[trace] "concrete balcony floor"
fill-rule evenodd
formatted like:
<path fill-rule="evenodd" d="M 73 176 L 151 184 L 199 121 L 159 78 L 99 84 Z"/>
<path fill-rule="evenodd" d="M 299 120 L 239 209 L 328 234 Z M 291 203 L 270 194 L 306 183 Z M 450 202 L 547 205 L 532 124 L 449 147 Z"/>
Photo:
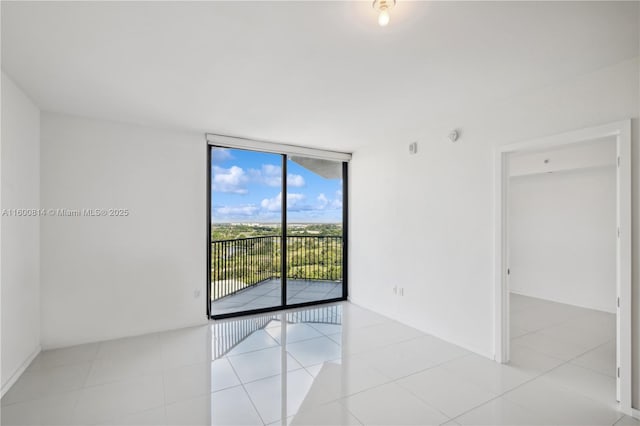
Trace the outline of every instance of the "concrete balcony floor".
<path fill-rule="evenodd" d="M 281 305 L 281 283 L 280 278 L 268 280 L 227 296 L 221 298 L 212 302 L 212 315 L 218 315 L 277 306 Z M 342 296 L 342 283 L 333 281 L 299 280 L 287 279 L 287 301 L 289 305 L 338 298 Z M 214 282 L 213 286 L 221 284 Z"/>

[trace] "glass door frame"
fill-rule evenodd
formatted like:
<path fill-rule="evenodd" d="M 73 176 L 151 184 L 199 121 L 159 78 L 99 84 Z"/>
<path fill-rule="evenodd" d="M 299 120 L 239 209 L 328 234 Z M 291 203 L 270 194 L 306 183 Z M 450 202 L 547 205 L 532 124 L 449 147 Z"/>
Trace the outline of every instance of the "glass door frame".
<path fill-rule="evenodd" d="M 291 155 L 282 152 L 264 151 L 254 148 L 244 148 L 213 144 L 207 142 L 207 193 L 206 197 L 207 225 L 207 248 L 206 311 L 208 320 L 215 320 L 276 311 L 344 301 L 348 299 L 348 208 L 348 161 L 340 160 L 331 161 L 341 161 L 342 167 L 342 291 L 342 297 L 291 304 L 287 303 L 287 204 L 287 162 Z M 211 236 L 212 226 L 212 153 L 215 148 L 232 149 L 240 149 L 258 152 L 268 152 L 280 155 L 282 160 L 282 177 L 281 182 L 282 200 L 281 225 L 282 229 L 281 236 L 280 276 L 281 284 L 281 302 L 280 306 L 267 307 L 221 314 L 215 314 L 212 310 L 212 302 L 211 298 L 212 288 L 212 275 L 211 271 L 212 261 L 212 240 Z"/>

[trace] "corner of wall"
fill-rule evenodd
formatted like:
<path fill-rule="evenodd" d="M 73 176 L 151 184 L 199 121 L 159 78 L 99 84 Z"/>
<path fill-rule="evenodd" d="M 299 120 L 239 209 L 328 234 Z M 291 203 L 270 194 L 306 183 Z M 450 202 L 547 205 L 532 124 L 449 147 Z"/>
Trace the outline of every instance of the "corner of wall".
<path fill-rule="evenodd" d="M 3 70 L 1 76 L 1 116 L 0 205 L 4 211 L 0 220 L 0 294 L 0 313 L 2 320 L 1 351 L 2 363 L 1 380 L 1 393 L 5 393 L 21 375 L 41 350 L 40 293 L 40 219 L 38 214 L 19 214 L 25 211 L 37 211 L 40 207 L 40 109 L 28 96 Z"/>

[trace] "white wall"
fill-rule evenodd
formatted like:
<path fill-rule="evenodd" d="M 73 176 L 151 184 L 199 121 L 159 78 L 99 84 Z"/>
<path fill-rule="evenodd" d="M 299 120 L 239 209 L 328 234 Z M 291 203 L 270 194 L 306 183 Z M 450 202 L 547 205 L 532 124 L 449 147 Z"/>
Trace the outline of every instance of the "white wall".
<path fill-rule="evenodd" d="M 510 291 L 520 294 L 615 313 L 616 307 L 616 166 L 608 166 L 551 173 L 543 173 L 510 178 L 509 207 Z"/>
<path fill-rule="evenodd" d="M 2 395 L 9 388 L 40 349 L 40 220 L 37 216 L 27 217 L 1 215 L 1 242 L 0 255 L 1 269 L 1 371 Z M 2 209 L 38 209 L 40 201 L 40 111 L 30 99 L 3 72 L 1 78 L 1 142 L 0 163 L 1 177 L 0 204 Z"/>
<path fill-rule="evenodd" d="M 49 209 L 100 209 L 121 208 L 131 211 L 128 217 L 47 217 L 42 220 L 41 246 L 42 300 L 42 344 L 45 349 L 206 323 L 206 143 L 203 134 L 170 132 L 48 113 L 42 113 L 41 177 L 42 207 Z M 194 290 L 200 290 L 200 298 L 194 298 Z"/>
<path fill-rule="evenodd" d="M 409 128 L 390 136 L 387 143 L 361 149 L 355 153 L 351 164 L 350 209 L 350 297 L 354 302 L 373 309 L 449 341 L 462 345 L 488 357 L 493 357 L 494 231 L 494 154 L 496 146 L 634 117 L 633 172 L 634 327 L 634 403 L 640 407 L 640 297 L 638 254 L 640 250 L 640 184 L 639 180 L 640 150 L 637 119 L 639 114 L 639 67 L 636 59 L 518 97 L 475 108 L 461 107 L 459 114 L 438 118 L 426 117 L 419 127 Z M 447 141 L 449 130 L 456 127 L 462 130 L 460 139 L 455 144 Z M 418 139 L 418 154 L 410 157 L 407 144 Z M 404 297 L 392 295 L 393 285 L 405 287 Z"/>

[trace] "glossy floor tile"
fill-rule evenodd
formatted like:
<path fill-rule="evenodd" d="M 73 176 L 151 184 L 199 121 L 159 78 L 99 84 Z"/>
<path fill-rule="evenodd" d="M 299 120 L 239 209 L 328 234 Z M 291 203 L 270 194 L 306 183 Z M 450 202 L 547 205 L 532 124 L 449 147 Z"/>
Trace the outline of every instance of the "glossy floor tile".
<path fill-rule="evenodd" d="M 470 407 L 477 407 L 497 397 L 497 394 L 475 384 L 463 378 L 458 377 L 441 367 L 435 367 L 407 377 L 398 381 L 399 385 L 408 390 L 422 400 L 451 418 L 456 417 L 468 411 Z"/>
<path fill-rule="evenodd" d="M 535 330 L 511 339 L 512 366 L 528 369 L 533 374 L 543 374 L 546 379 L 565 389 L 569 389 L 598 402 L 612 407 L 616 407 L 615 394 L 616 351 L 615 346 L 616 330 L 615 315 L 608 313 L 556 303 L 520 295 L 512 294 L 511 301 L 518 311 L 511 313 L 512 325 L 515 319 L 526 330 Z M 524 313 L 529 319 L 536 312 L 540 315 L 548 315 L 554 319 L 552 324 L 541 328 L 538 320 L 524 321 Z"/>
<path fill-rule="evenodd" d="M 439 425 L 450 420 L 447 416 L 395 383 L 389 383 L 362 392 L 346 398 L 342 403 L 358 419 L 364 424 L 377 425 Z"/>
<path fill-rule="evenodd" d="M 613 424 L 621 418 L 622 414 L 606 405 L 584 396 L 542 377 L 524 385 L 504 395 L 504 399 L 537 413 L 543 414 L 552 424 L 569 425 L 606 425 Z"/>
<path fill-rule="evenodd" d="M 619 412 L 614 401 L 615 393 L 615 348 L 609 315 L 591 311 L 536 299 L 513 296 L 512 305 L 520 330 L 513 338 L 511 364 L 502 365 L 348 302 L 213 322 L 204 326 L 42 352 L 2 400 L 1 421 L 3 425 L 483 425 L 569 425 L 574 424 L 633 425 L 639 422 Z M 536 311 L 550 317 L 541 319 L 532 314 Z"/>
<path fill-rule="evenodd" d="M 478 426 L 482 425 L 491 426 L 503 426 L 527 425 L 532 426 L 554 424 L 543 412 L 536 412 L 511 402 L 502 397 L 499 397 L 488 402 L 460 416 L 455 419 L 456 423 L 461 425 Z"/>

